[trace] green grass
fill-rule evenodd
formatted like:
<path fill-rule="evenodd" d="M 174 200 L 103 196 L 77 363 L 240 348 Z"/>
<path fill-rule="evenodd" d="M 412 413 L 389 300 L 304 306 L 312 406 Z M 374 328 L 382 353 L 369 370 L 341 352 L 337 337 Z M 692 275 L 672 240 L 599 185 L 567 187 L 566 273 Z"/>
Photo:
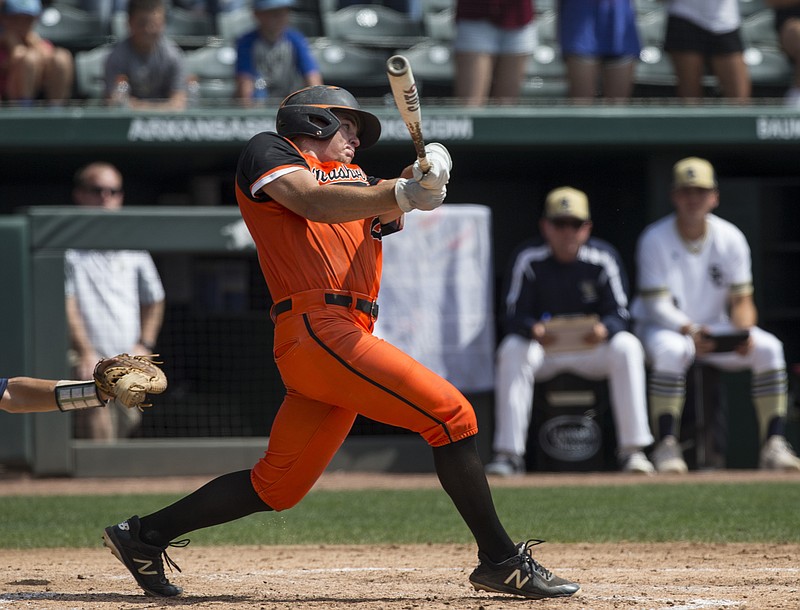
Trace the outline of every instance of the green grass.
<path fill-rule="evenodd" d="M 495 502 L 502 521 L 513 538 L 538 537 L 554 542 L 663 541 L 734 542 L 800 542 L 800 480 L 796 483 L 676 484 L 664 485 L 652 484 L 594 487 L 509 488 L 494 489 Z M 193 545 L 278 544 L 469 543 L 473 539 L 443 490 L 418 490 L 314 491 L 295 508 L 281 513 L 260 513 L 234 522 L 191 533 Z M 99 546 L 102 527 L 134 514 L 148 514 L 178 499 L 176 495 L 131 495 L 127 496 L 42 496 L 0 497 L 0 548 L 75 547 Z"/>

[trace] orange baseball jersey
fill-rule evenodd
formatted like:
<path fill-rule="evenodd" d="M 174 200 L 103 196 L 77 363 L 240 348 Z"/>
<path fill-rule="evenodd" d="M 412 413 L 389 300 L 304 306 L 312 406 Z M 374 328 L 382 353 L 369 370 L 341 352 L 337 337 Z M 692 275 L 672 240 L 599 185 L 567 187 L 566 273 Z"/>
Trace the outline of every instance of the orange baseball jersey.
<path fill-rule="evenodd" d="M 260 189 L 278 178 L 298 169 L 310 169 L 321 185 L 347 184 L 369 186 L 376 184 L 381 180 L 369 176 L 357 165 L 338 162 L 321 162 L 300 152 L 292 142 L 274 133 L 264 132 L 253 137 L 242 152 L 237 168 L 235 189 L 238 203 L 244 220 L 256 242 L 260 265 L 274 303 L 296 293 L 317 289 L 352 291 L 376 298 L 379 289 L 382 261 L 381 236 L 399 229 L 397 222 L 383 228 L 377 217 L 336 224 L 317 223 L 301 217 L 267 196 Z"/>
<path fill-rule="evenodd" d="M 261 192 L 262 187 L 292 171 L 311 170 L 321 185 L 352 184 L 369 188 L 380 181 L 365 174 L 359 166 L 335 162 L 323 163 L 302 154 L 292 142 L 274 133 L 261 133 L 249 141 L 240 157 L 236 177 L 236 196 L 243 217 L 256 243 L 261 267 L 275 304 L 291 297 L 290 309 L 275 315 L 274 357 L 287 391 L 270 432 L 268 450 L 250 472 L 255 491 L 275 511 L 292 507 L 310 490 L 344 440 L 359 413 L 371 419 L 417 432 L 434 448 L 477 434 L 477 421 L 470 403 L 452 384 L 384 340 L 372 335 L 374 320 L 373 312 L 334 305 L 327 307 L 322 295 L 337 292 L 374 301 L 379 289 L 382 257 L 381 236 L 400 229 L 400 221 L 382 227 L 377 217 L 335 224 L 316 223 L 301 217 Z"/>

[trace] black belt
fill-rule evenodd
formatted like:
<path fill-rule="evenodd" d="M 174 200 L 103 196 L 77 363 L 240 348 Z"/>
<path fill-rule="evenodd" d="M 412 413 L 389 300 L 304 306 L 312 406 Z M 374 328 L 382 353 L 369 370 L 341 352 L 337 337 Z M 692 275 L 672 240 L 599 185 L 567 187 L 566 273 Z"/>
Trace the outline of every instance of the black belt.
<path fill-rule="evenodd" d="M 365 299 L 357 298 L 355 306 L 356 309 L 371 316 L 374 320 L 378 318 L 379 306 L 377 302 L 371 301 Z M 340 294 L 326 293 L 324 296 L 325 303 L 350 308 L 352 304 L 352 297 Z M 292 310 L 292 299 L 288 298 L 273 305 L 273 313 L 276 317 L 281 314 Z"/>

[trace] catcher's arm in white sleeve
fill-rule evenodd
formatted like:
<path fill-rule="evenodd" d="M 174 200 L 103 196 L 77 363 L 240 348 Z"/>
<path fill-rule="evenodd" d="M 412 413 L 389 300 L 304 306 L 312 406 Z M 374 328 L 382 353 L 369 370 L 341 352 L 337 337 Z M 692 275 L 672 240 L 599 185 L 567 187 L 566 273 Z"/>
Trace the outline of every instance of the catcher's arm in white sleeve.
<path fill-rule="evenodd" d="M 12 413 L 27 413 L 74 410 L 105 406 L 107 400 L 101 396 L 93 380 L 89 381 L 50 380 L 25 377 L 13 377 L 6 380 L 6 386 L 3 390 L 0 399 L 0 410 Z"/>

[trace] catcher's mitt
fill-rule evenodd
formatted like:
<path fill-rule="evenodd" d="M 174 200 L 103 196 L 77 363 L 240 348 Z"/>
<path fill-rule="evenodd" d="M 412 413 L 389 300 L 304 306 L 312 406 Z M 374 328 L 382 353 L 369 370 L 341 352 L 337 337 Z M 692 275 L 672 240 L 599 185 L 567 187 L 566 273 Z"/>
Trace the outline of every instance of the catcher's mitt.
<path fill-rule="evenodd" d="M 134 356 L 124 353 L 112 357 L 101 359 L 96 365 L 93 373 L 94 381 L 101 392 L 112 397 L 120 404 L 128 408 L 139 408 L 153 406 L 149 403 L 145 403 L 148 394 L 158 394 L 164 392 L 167 387 L 167 378 L 161 368 L 148 356 Z"/>

